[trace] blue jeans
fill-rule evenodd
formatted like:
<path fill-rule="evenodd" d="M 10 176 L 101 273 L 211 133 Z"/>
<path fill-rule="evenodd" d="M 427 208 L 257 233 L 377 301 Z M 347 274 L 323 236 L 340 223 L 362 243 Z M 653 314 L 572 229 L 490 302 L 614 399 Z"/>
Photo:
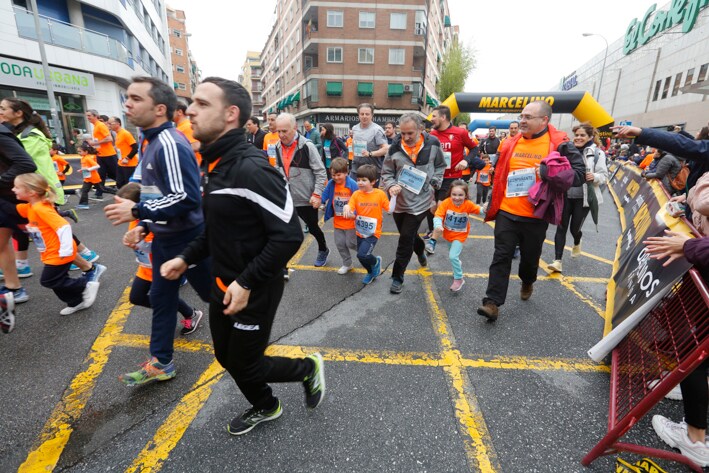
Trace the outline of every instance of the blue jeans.
<path fill-rule="evenodd" d="M 463 277 L 462 265 L 459 257 L 461 253 L 463 248 L 463 243 L 457 240 L 453 240 L 455 241 L 450 242 L 449 258 L 452 266 L 454 279 L 462 279 Z"/>
<path fill-rule="evenodd" d="M 363 238 L 357 236 L 357 258 L 365 269 L 371 274 L 373 268 L 377 261 L 376 257 L 372 254 L 378 240 L 378 238 L 374 236 Z"/>
<path fill-rule="evenodd" d="M 174 350 L 173 345 L 177 319 L 180 279 L 172 280 L 164 279 L 160 274 L 160 268 L 163 263 L 179 255 L 189 243 L 202 233 L 202 225 L 195 228 L 167 236 L 155 235 L 152 245 L 153 267 L 153 280 L 149 295 L 153 311 L 150 344 L 150 353 L 157 358 L 160 363 L 169 363 L 172 359 Z M 211 289 L 211 259 L 208 258 L 187 270 L 187 279 L 203 301 L 208 302 Z"/>

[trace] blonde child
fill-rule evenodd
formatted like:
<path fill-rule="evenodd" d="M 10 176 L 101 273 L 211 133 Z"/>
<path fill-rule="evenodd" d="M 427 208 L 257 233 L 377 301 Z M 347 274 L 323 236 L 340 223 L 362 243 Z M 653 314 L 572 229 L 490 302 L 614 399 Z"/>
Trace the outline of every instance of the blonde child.
<path fill-rule="evenodd" d="M 129 300 L 133 305 L 152 308 L 149 295 L 153 279 L 151 247 L 154 235 L 150 231 L 140 241 L 134 250 L 138 267 L 131 289 Z M 192 308 L 182 299 L 178 297 L 178 312 L 183 316 L 181 334 L 188 335 L 196 331 L 203 315 L 202 311 Z M 116 196 L 136 202 L 140 202 L 140 183 L 130 182 L 121 186 Z M 147 223 L 136 220 L 129 223 L 129 231 L 145 233 Z"/>
<path fill-rule="evenodd" d="M 490 172 L 491 168 L 490 158 L 489 155 L 483 154 L 482 159 L 486 165 L 482 170 L 478 171 L 476 181 L 476 204 L 480 205 L 486 203 L 492 181 Z"/>
<path fill-rule="evenodd" d="M 450 243 L 449 257 L 453 270 L 454 281 L 449 289 L 454 292 L 459 292 L 465 283 L 461 262 L 459 257 L 470 230 L 468 214 L 472 213 L 479 214 L 481 208 L 469 199 L 468 186 L 463 180 L 456 180 L 451 184 L 447 198 L 440 203 L 434 217 L 434 231 L 432 236 L 428 241 L 426 250 L 430 254 L 434 254 L 437 241 L 441 236 Z"/>
<path fill-rule="evenodd" d="M 58 214 L 53 203 L 57 195 L 44 177 L 35 173 L 17 175 L 12 191 L 16 194 L 16 199 L 27 202 L 16 205 L 16 211 L 20 216 L 27 219 L 26 230 L 31 236 L 45 266 L 42 273 L 40 282 L 42 286 L 52 289 L 59 299 L 67 303 L 67 307 L 60 311 L 60 315 L 67 315 L 90 307 L 95 301 L 99 287 L 99 279 L 106 267 L 95 263 L 78 278 L 69 278 L 69 269 L 72 263 L 82 259 L 77 253 L 77 247 L 72 235 L 71 227 L 67 221 Z"/>
<path fill-rule="evenodd" d="M 81 157 L 81 170 L 84 183 L 81 189 L 79 203 L 76 208 L 83 210 L 89 209 L 88 201 L 89 197 L 89 193 L 92 187 L 100 188 L 101 178 L 97 171 L 100 167 L 96 160 L 96 155 L 97 151 L 85 142 L 79 147 L 79 153 Z"/>
<path fill-rule="evenodd" d="M 360 262 L 367 272 L 362 281 L 365 285 L 369 284 L 381 274 L 381 257 L 372 255 L 375 246 L 381 236 L 383 217 L 383 211 L 389 211 L 389 201 L 385 192 L 380 189 L 375 189 L 374 184 L 378 178 L 378 172 L 376 167 L 372 165 L 361 165 L 356 172 L 358 190 L 352 194 L 348 203 L 343 209 L 343 217 L 354 220 L 357 239 L 357 257 Z"/>
<path fill-rule="evenodd" d="M 330 170 L 332 177 L 322 194 L 322 200 L 325 211 L 324 220 L 326 221 L 333 217 L 334 237 L 336 245 L 342 259 L 342 267 L 336 272 L 342 276 L 352 270 L 352 260 L 350 249 L 357 251 L 357 239 L 354 220 L 345 218 L 343 212 L 344 207 L 349 201 L 352 195 L 358 190 L 357 182 L 348 176 L 348 160 L 339 157 L 332 160 Z"/>

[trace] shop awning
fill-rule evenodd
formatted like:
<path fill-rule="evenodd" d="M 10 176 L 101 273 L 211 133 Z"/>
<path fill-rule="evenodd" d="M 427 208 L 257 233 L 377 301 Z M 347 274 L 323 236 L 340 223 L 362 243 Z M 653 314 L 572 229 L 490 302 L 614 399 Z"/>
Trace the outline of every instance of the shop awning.
<path fill-rule="evenodd" d="M 293 102 L 293 98 L 295 94 L 290 94 L 287 98 L 285 104 L 285 106 L 290 106 Z"/>
<path fill-rule="evenodd" d="M 450 16 L 446 15 L 445 14 L 444 21 L 444 27 L 451 27 L 451 21 Z"/>
<path fill-rule="evenodd" d="M 431 96 L 427 93 L 426 96 L 426 104 L 432 107 L 435 107 L 439 105 L 439 104 L 438 100 Z"/>
<path fill-rule="evenodd" d="M 342 96 L 343 86 L 342 82 L 327 82 L 326 87 L 326 94 L 329 96 Z"/>
<path fill-rule="evenodd" d="M 300 95 L 301 97 L 300 91 L 298 91 L 292 96 L 291 101 L 291 103 L 298 102 L 300 101 Z"/>
<path fill-rule="evenodd" d="M 373 82 L 359 82 L 358 85 L 358 95 L 361 96 L 373 96 Z"/>
<path fill-rule="evenodd" d="M 401 83 L 389 83 L 388 86 L 388 96 L 391 97 L 399 97 L 403 96 L 404 90 L 404 85 Z"/>

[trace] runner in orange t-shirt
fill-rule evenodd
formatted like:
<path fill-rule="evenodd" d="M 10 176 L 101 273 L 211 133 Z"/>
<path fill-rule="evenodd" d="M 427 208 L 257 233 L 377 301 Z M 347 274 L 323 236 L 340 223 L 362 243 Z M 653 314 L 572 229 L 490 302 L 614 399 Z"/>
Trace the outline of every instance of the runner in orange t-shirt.
<path fill-rule="evenodd" d="M 97 151 L 96 155 L 99 166 L 98 173 L 101 178 L 101 182 L 96 192 L 96 198 L 102 198 L 103 192 L 115 194 L 115 189 L 106 187 L 106 177 L 117 180 L 117 152 L 113 144 L 113 137 L 106 124 L 100 121 L 97 110 L 89 110 L 86 114 L 88 121 L 93 125 L 92 140 L 89 140 L 89 144 L 94 147 Z"/>
<path fill-rule="evenodd" d="M 190 143 L 196 158 L 198 166 L 201 166 L 202 157 L 199 151 L 201 144 L 199 141 L 194 138 L 191 122 L 186 115 L 187 106 L 179 102 L 173 115 L 173 121 L 179 131 L 183 133 Z"/>
<path fill-rule="evenodd" d="M 128 182 L 133 174 L 138 163 L 138 146 L 132 134 L 123 128 L 121 120 L 117 117 L 112 117 L 108 119 L 108 124 L 116 135 L 115 145 L 120 153 L 120 157 L 118 161 L 116 185 L 119 189 Z"/>

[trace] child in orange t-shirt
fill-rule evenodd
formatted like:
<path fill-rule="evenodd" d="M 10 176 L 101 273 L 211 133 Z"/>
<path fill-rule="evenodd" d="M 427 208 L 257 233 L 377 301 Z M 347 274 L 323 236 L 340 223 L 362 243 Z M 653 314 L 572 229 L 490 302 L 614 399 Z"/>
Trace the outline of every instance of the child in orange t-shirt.
<path fill-rule="evenodd" d="M 385 192 L 380 189 L 374 189 L 374 184 L 378 178 L 378 172 L 376 167 L 372 165 L 362 165 L 357 170 L 357 184 L 359 189 L 352 194 L 348 203 L 343 210 L 343 216 L 348 219 L 354 219 L 357 239 L 357 257 L 361 264 L 368 272 L 362 280 L 365 285 L 370 283 L 381 274 L 381 257 L 372 255 L 375 246 L 381 236 L 383 217 L 383 210 L 389 211 L 389 201 Z"/>
<path fill-rule="evenodd" d="M 147 223 L 136 220 L 130 222 L 128 232 L 135 232 L 140 233 L 142 237 L 134 249 L 138 266 L 135 278 L 134 278 L 129 296 L 129 300 L 131 304 L 148 308 L 152 307 L 149 294 L 153 279 L 152 256 L 151 250 L 153 238 L 153 232 L 145 234 Z M 186 335 L 193 333 L 199 326 L 203 313 L 195 308 L 190 307 L 183 299 L 178 298 L 178 312 L 183 316 L 181 334 Z M 140 183 L 130 182 L 122 186 L 117 192 L 117 196 L 138 203 L 140 199 Z"/>
<path fill-rule="evenodd" d="M 353 193 L 357 191 L 357 182 L 348 176 L 349 167 L 347 159 L 339 157 L 332 160 L 330 170 L 332 177 L 322 194 L 322 200 L 325 211 L 324 220 L 326 221 L 333 217 L 334 237 L 336 245 L 342 259 L 342 267 L 336 272 L 342 276 L 352 270 L 352 261 L 350 249 L 357 250 L 357 241 L 354 220 L 345 218 L 343 212 L 344 206 L 348 204 Z"/>
<path fill-rule="evenodd" d="M 67 307 L 60 311 L 60 315 L 67 315 L 90 307 L 95 301 L 99 287 L 99 277 L 106 269 L 104 265 L 94 264 L 78 278 L 69 278 L 69 269 L 73 262 L 80 257 L 77 253 L 77 246 L 72 236 L 71 225 L 57 213 L 53 203 L 56 195 L 44 177 L 35 173 L 21 174 L 15 178 L 13 190 L 18 200 L 29 202 L 16 205 L 17 212 L 20 216 L 27 219 L 26 230 L 31 236 L 45 266 L 41 276 L 40 284 L 53 290 L 59 299 L 67 303 Z"/>
<path fill-rule="evenodd" d="M 88 201 L 89 197 L 89 193 L 92 187 L 96 187 L 97 190 L 100 189 L 101 178 L 98 172 L 99 166 L 96 159 L 96 150 L 91 146 L 84 142 L 78 150 L 81 157 L 81 170 L 84 183 L 81 189 L 79 204 L 76 208 L 79 209 L 89 209 Z"/>
<path fill-rule="evenodd" d="M 463 244 L 467 239 L 470 228 L 468 214 L 472 213 L 479 214 L 481 208 L 469 199 L 468 187 L 464 181 L 456 180 L 451 184 L 447 198 L 440 203 L 434 217 L 434 232 L 427 244 L 426 251 L 430 254 L 434 254 L 437 239 L 441 237 L 450 243 L 449 257 L 453 270 L 453 283 L 449 289 L 454 292 L 458 292 L 465 283 L 463 276 L 462 266 L 459 258 L 463 248 Z"/>
<path fill-rule="evenodd" d="M 485 203 L 487 200 L 488 194 L 492 181 L 490 172 L 491 166 L 489 155 L 484 154 L 481 159 L 485 162 L 485 167 L 477 173 L 476 186 L 476 204 L 480 205 Z"/>

